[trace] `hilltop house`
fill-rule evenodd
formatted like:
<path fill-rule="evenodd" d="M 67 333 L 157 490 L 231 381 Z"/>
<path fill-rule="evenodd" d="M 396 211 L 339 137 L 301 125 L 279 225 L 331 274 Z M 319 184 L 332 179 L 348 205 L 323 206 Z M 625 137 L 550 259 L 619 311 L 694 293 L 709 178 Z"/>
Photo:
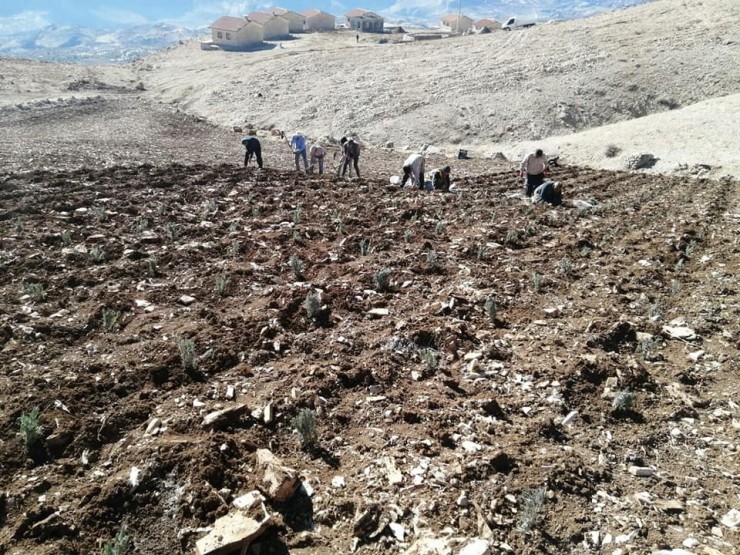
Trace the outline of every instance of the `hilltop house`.
<path fill-rule="evenodd" d="M 281 17 L 288 20 L 289 24 L 289 33 L 300 33 L 304 32 L 305 20 L 305 16 L 296 12 L 281 8 L 276 8 L 272 10 L 273 15 Z"/>
<path fill-rule="evenodd" d="M 451 32 L 462 33 L 471 29 L 473 25 L 473 20 L 465 15 L 453 14 L 448 14 L 443 17 L 441 21 L 443 26 L 449 29 Z"/>
<path fill-rule="evenodd" d="M 212 43 L 226 50 L 240 50 L 259 43 L 263 41 L 263 25 L 240 17 L 223 16 L 214 22 L 210 27 L 212 34 Z"/>
<path fill-rule="evenodd" d="M 336 26 L 336 17 L 328 13 L 315 9 L 310 9 L 302 12 L 302 14 L 305 18 L 305 31 L 324 31 L 335 30 Z"/>
<path fill-rule="evenodd" d="M 254 11 L 246 16 L 247 20 L 255 22 L 259 24 L 263 27 L 263 40 L 278 40 L 289 37 L 289 21 L 281 16 L 276 16 L 271 13 Z"/>
<path fill-rule="evenodd" d="M 375 32 L 382 33 L 384 28 L 384 21 L 383 17 L 364 9 L 355 9 L 345 14 L 345 16 L 348 20 L 349 28 L 353 30 L 365 32 Z"/>
<path fill-rule="evenodd" d="M 502 28 L 501 23 L 491 19 L 479 19 L 473 23 L 473 31 L 479 32 L 486 28 L 490 31 L 499 30 Z"/>

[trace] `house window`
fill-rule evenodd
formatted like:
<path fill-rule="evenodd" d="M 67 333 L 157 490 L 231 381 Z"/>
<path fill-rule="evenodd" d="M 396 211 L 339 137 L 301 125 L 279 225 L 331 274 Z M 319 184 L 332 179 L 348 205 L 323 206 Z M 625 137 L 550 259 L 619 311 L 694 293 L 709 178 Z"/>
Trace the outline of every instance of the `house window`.
<path fill-rule="evenodd" d="M 223 33 L 219 31 L 218 33 L 217 31 L 217 36 L 219 39 L 223 38 Z"/>
<path fill-rule="evenodd" d="M 227 32 L 226 34 L 226 38 L 227 40 L 231 40 L 231 34 Z"/>

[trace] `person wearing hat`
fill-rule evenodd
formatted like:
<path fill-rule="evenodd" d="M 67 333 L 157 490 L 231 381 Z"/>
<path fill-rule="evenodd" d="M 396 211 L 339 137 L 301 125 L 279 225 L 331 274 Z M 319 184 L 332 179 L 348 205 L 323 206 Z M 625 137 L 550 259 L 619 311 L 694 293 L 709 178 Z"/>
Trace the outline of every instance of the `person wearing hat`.
<path fill-rule="evenodd" d="M 562 204 L 562 187 L 560 182 L 554 181 L 547 181 L 536 188 L 532 196 L 532 202 L 535 204 L 549 204 L 553 206 L 558 206 Z"/>
<path fill-rule="evenodd" d="M 244 166 L 246 167 L 253 156 L 255 157 L 259 168 L 262 169 L 263 165 L 263 162 L 261 154 L 261 144 L 257 137 L 252 134 L 250 134 L 243 137 L 241 141 L 244 146 L 245 146 L 246 150 L 244 162 Z"/>
<path fill-rule="evenodd" d="M 434 190 L 439 190 L 443 192 L 449 192 L 450 186 L 450 176 L 451 170 L 450 166 L 445 166 L 445 167 L 432 170 L 431 175 L 431 180 L 432 186 Z"/>
<path fill-rule="evenodd" d="M 299 162 L 302 157 L 303 161 L 304 171 L 308 174 L 307 147 L 307 143 L 306 139 L 302 133 L 298 131 L 290 138 L 290 145 L 293 150 L 295 161 L 295 165 L 296 171 L 300 171 L 300 167 Z"/>

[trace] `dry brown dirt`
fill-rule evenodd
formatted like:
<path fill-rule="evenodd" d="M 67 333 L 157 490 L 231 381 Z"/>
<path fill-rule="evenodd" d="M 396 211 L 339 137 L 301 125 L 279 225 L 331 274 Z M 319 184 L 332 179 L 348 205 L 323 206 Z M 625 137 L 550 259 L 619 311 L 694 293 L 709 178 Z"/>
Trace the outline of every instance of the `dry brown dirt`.
<path fill-rule="evenodd" d="M 524 202 L 514 165 L 476 160 L 454 162 L 459 193 L 443 195 L 391 188 L 386 177 L 399 167 L 404 155 L 369 149 L 362 156 L 363 179 L 346 180 L 293 173 L 287 148 L 277 140 L 264 140 L 268 170 L 244 169 L 235 135 L 193 118 L 123 97 L 5 109 L 1 123 L 0 155 L 5 162 L 0 179 L 0 554 L 96 553 L 126 523 L 134 554 L 192 553 L 198 530 L 231 511 L 231 499 L 255 487 L 254 452 L 267 447 L 300 473 L 306 486 L 286 503 L 269 503 L 276 522 L 247 553 L 346 554 L 354 542 L 359 553 L 457 553 L 474 538 L 484 538 L 494 552 L 537 553 L 650 552 L 695 538 L 695 553 L 735 553 L 739 533 L 721 520 L 740 505 L 738 494 L 738 281 L 740 204 L 736 185 L 712 181 L 563 167 L 553 170 L 566 189 L 566 205 L 554 210 Z M 291 420 L 305 407 L 318 414 L 319 449 L 303 450 Z M 19 418 L 36 407 L 40 413 L 42 439 L 27 449 L 19 434 Z M 545 499 L 527 533 L 520 531 L 527 493 L 544 487 Z M 201 424 L 205 413 L 245 402 L 249 411 L 207 429 Z M 377 507 L 377 536 L 354 526 L 367 507 Z M 609 389 L 634 394 L 633 410 L 615 413 Z M 186 369 L 177 348 L 184 338 L 194 344 L 198 368 Z M 321 292 L 321 313 L 310 319 L 304 304 L 310 291 Z M 276 411 L 272 423 L 251 415 L 270 402 Z M 144 429 L 155 416 L 163 422 L 163 433 L 147 436 Z M 696 337 L 674 340 L 669 329 L 691 327 Z M 391 286 L 380 291 L 375 275 L 388 267 Z M 389 482 L 389 460 L 401 472 L 401 483 Z M 650 478 L 629 474 L 632 465 L 651 468 Z M 394 537 L 389 522 L 404 527 L 404 540 Z M 495 318 L 485 311 L 488 298 L 496 302 Z M 129 482 L 133 467 L 140 469 L 136 488 Z M 301 261 L 301 273 L 290 267 L 293 256 Z M 234 386 L 236 400 L 226 399 L 227 387 Z"/>

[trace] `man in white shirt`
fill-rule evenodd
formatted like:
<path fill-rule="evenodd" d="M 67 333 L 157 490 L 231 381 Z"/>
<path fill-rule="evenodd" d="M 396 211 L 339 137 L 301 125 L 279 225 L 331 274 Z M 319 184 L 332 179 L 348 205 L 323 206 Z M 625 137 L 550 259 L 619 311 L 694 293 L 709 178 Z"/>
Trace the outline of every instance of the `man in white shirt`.
<path fill-rule="evenodd" d="M 400 186 L 402 188 L 404 187 L 408 179 L 411 178 L 412 186 L 415 186 L 420 189 L 424 189 L 424 170 L 425 160 L 423 155 L 419 154 L 411 154 L 405 161 L 403 165 L 403 170 L 404 174 Z"/>
<path fill-rule="evenodd" d="M 538 149 L 534 152 L 529 154 L 522 160 L 520 170 L 520 178 L 526 174 L 526 179 L 525 183 L 526 189 L 526 196 L 531 197 L 535 189 L 544 182 L 545 174 L 547 170 L 547 159 L 541 149 Z"/>
<path fill-rule="evenodd" d="M 309 151 L 310 157 L 309 173 L 313 173 L 315 165 L 318 163 L 318 174 L 321 175 L 323 174 L 324 164 L 324 159 L 326 152 L 324 148 L 320 143 L 316 142 L 311 147 Z"/>

